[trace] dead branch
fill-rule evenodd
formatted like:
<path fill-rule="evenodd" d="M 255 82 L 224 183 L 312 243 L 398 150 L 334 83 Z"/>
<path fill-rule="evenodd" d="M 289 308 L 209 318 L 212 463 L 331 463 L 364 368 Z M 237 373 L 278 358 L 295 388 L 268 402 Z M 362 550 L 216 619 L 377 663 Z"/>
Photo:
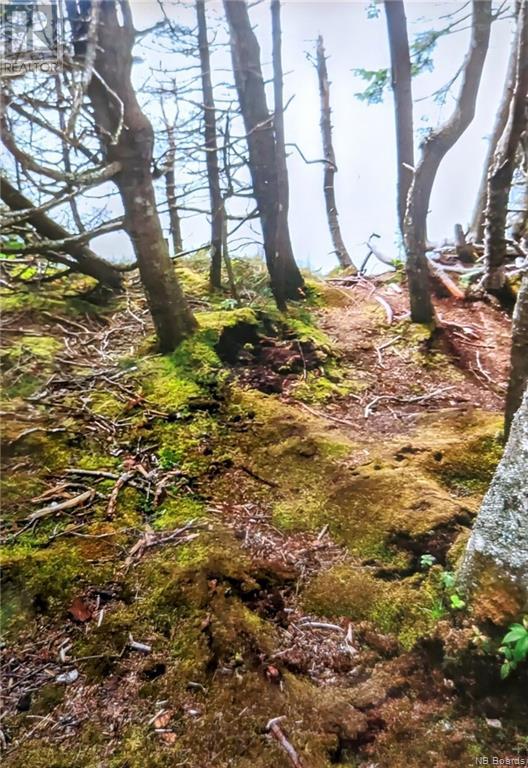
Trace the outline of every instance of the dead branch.
<path fill-rule="evenodd" d="M 286 753 L 294 768 L 305 768 L 298 754 L 293 746 L 286 737 L 279 724 L 285 718 L 282 716 L 270 719 L 268 722 L 266 728 L 279 744 Z"/>

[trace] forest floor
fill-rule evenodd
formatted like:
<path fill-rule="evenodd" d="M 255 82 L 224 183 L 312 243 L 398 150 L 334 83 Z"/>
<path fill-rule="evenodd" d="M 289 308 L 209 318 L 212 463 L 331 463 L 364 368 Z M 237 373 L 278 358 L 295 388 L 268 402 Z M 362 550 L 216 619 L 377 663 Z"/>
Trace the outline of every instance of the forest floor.
<path fill-rule="evenodd" d="M 171 356 L 156 355 L 145 303 L 132 283 L 124 296 L 100 306 L 74 292 L 46 288 L 4 298 L 2 357 L 5 368 L 3 399 L 3 716 L 0 724 L 6 768 L 209 768 L 321 768 L 335 764 L 359 768 L 446 768 L 475 765 L 478 758 L 528 760 L 526 669 L 501 681 L 498 646 L 513 612 L 490 596 L 468 609 L 452 575 L 501 452 L 501 415 L 509 355 L 510 320 L 492 304 L 436 298 L 442 332 L 410 326 L 405 292 L 396 274 L 345 285 L 314 284 L 310 308 L 297 307 L 284 319 L 264 300 L 240 308 L 207 297 L 204 277 L 183 266 L 180 270 L 200 321 L 200 331 Z"/>

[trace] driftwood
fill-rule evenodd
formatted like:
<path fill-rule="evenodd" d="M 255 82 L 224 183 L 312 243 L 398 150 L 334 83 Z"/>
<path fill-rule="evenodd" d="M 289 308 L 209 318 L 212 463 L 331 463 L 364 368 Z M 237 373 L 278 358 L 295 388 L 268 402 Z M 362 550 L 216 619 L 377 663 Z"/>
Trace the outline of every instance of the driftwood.
<path fill-rule="evenodd" d="M 92 500 L 96 493 L 91 489 L 75 497 L 66 500 L 66 501 L 48 506 L 34 512 L 27 516 L 25 519 L 31 523 L 49 515 L 55 514 L 57 512 L 74 508 Z"/>

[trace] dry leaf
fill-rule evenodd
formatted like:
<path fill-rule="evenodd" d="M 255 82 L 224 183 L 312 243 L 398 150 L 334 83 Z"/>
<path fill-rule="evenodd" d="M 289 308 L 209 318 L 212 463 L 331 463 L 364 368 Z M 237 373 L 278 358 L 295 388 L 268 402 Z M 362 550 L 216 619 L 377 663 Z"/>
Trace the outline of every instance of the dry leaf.
<path fill-rule="evenodd" d="M 69 608 L 68 607 L 68 612 L 73 619 L 80 622 L 85 622 L 89 621 L 92 617 L 92 611 L 83 599 L 77 596 L 73 601 Z"/>

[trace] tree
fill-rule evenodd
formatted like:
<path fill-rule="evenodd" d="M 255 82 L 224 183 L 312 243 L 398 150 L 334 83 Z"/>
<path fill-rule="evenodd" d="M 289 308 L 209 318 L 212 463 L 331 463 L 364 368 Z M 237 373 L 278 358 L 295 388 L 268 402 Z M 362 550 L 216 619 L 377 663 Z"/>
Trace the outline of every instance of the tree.
<path fill-rule="evenodd" d="M 434 320 L 434 310 L 431 298 L 429 266 L 426 254 L 426 228 L 428 211 L 433 184 L 442 159 L 458 140 L 473 120 L 483 67 L 488 49 L 492 17 L 490 0 L 473 0 L 470 46 L 461 70 L 462 84 L 452 115 L 441 127 L 430 134 L 423 143 L 421 157 L 416 167 L 409 193 L 405 224 L 406 273 L 408 277 L 412 322 L 429 323 Z"/>
<path fill-rule="evenodd" d="M 459 572 L 460 584 L 476 599 L 486 597 L 486 585 L 492 584 L 495 596 L 503 590 L 515 612 L 528 611 L 528 485 L 526 481 L 526 468 L 528 464 L 528 388 L 512 422 L 511 430 L 502 460 L 499 464 L 475 522 Z"/>
<path fill-rule="evenodd" d="M 174 135 L 174 126 L 169 124 L 166 120 L 168 150 L 165 161 L 166 170 L 164 175 L 166 196 L 168 209 L 170 230 L 172 241 L 174 256 L 183 251 L 183 246 L 181 228 L 181 224 L 176 193 L 175 167 L 176 159 L 176 147 Z"/>
<path fill-rule="evenodd" d="M 517 152 L 522 134 L 527 130 L 528 64 L 528 0 L 522 0 L 518 19 L 519 29 L 516 62 L 515 86 L 510 105 L 508 120 L 495 154 L 491 171 L 488 179 L 485 232 L 485 262 L 486 266 L 485 285 L 487 290 L 507 299 L 511 292 L 508 288 L 503 268 L 506 256 L 506 243 L 505 234 L 507 219 L 509 197 L 516 164 Z"/>
<path fill-rule="evenodd" d="M 323 37 L 319 36 L 317 41 L 316 62 L 319 84 L 321 117 L 320 124 L 323 145 L 324 171 L 323 187 L 328 224 L 335 252 L 341 267 L 348 268 L 352 267 L 352 262 L 342 238 L 339 222 L 335 196 L 334 178 L 337 171 L 336 161 L 332 138 L 332 132 L 329 84 Z"/>
<path fill-rule="evenodd" d="M 54 253 L 49 260 L 65 264 L 73 271 L 77 271 L 95 278 L 103 285 L 118 291 L 122 286 L 122 276 L 118 269 L 102 259 L 89 248 L 85 242 L 80 242 L 63 227 L 50 218 L 46 212 L 34 206 L 32 202 L 14 187 L 5 176 L 0 175 L 0 197 L 10 210 L 24 212 L 23 220 L 28 222 L 41 238 L 58 242 L 49 244 Z M 60 252 L 70 255 L 71 259 L 61 259 Z"/>
<path fill-rule="evenodd" d="M 475 242 L 482 243 L 484 239 L 485 216 L 487 197 L 488 176 L 490 175 L 498 145 L 508 121 L 510 106 L 515 86 L 517 63 L 519 24 L 517 23 L 511 49 L 502 97 L 496 116 L 495 122 L 489 142 L 479 189 L 470 227 L 470 231 Z"/>
<path fill-rule="evenodd" d="M 250 22 L 246 0 L 224 0 L 224 7 L 229 26 L 231 54 L 236 88 L 245 129 L 249 155 L 249 168 L 252 180 L 253 192 L 257 203 L 262 229 L 266 261 L 273 293 L 279 308 L 284 309 L 288 299 L 302 299 L 304 282 L 294 258 L 288 227 L 284 223 L 284 210 L 280 211 L 280 200 L 284 206 L 284 187 L 279 191 L 278 169 L 280 160 L 276 156 L 282 151 L 277 143 L 273 117 L 268 109 L 260 59 L 260 48 Z M 275 86 L 276 97 L 280 94 Z"/>
<path fill-rule="evenodd" d="M 211 211 L 211 251 L 210 284 L 212 289 L 221 289 L 221 283 L 222 246 L 225 212 L 221 190 L 216 127 L 216 115 L 211 74 L 209 50 L 204 0 L 196 0 L 196 9 L 198 28 L 198 42 L 202 88 L 205 152 Z"/>
<path fill-rule="evenodd" d="M 400 0 L 384 0 L 391 61 L 391 82 L 394 100 L 397 160 L 397 202 L 400 230 L 403 236 L 408 194 L 413 180 L 414 154 L 413 111 L 412 90 L 412 70 L 404 2 Z"/>
<path fill-rule="evenodd" d="M 508 437 L 514 415 L 519 407 L 522 399 L 522 395 L 528 383 L 528 271 L 523 277 L 517 299 L 512 322 L 512 339 L 509 382 L 506 399 L 505 416 L 505 435 Z"/>
<path fill-rule="evenodd" d="M 99 132 L 99 137 L 108 161 L 120 163 L 120 170 L 113 179 L 119 191 L 125 213 L 124 229 L 130 237 L 134 248 L 141 278 L 162 351 L 172 351 L 197 325 L 184 296 L 169 256 L 157 209 L 151 169 L 154 139 L 152 125 L 140 108 L 131 80 L 132 56 L 135 34 L 130 6 L 127 0 L 120 0 L 119 7 L 122 24 L 119 20 L 117 4 L 112 0 L 104 0 L 96 4 L 72 1 L 68 3 L 68 13 L 73 31 L 75 55 L 86 65 L 93 54 L 93 75 L 89 79 L 87 90 Z M 90 48 L 92 23 L 96 12 L 95 46 Z"/>

